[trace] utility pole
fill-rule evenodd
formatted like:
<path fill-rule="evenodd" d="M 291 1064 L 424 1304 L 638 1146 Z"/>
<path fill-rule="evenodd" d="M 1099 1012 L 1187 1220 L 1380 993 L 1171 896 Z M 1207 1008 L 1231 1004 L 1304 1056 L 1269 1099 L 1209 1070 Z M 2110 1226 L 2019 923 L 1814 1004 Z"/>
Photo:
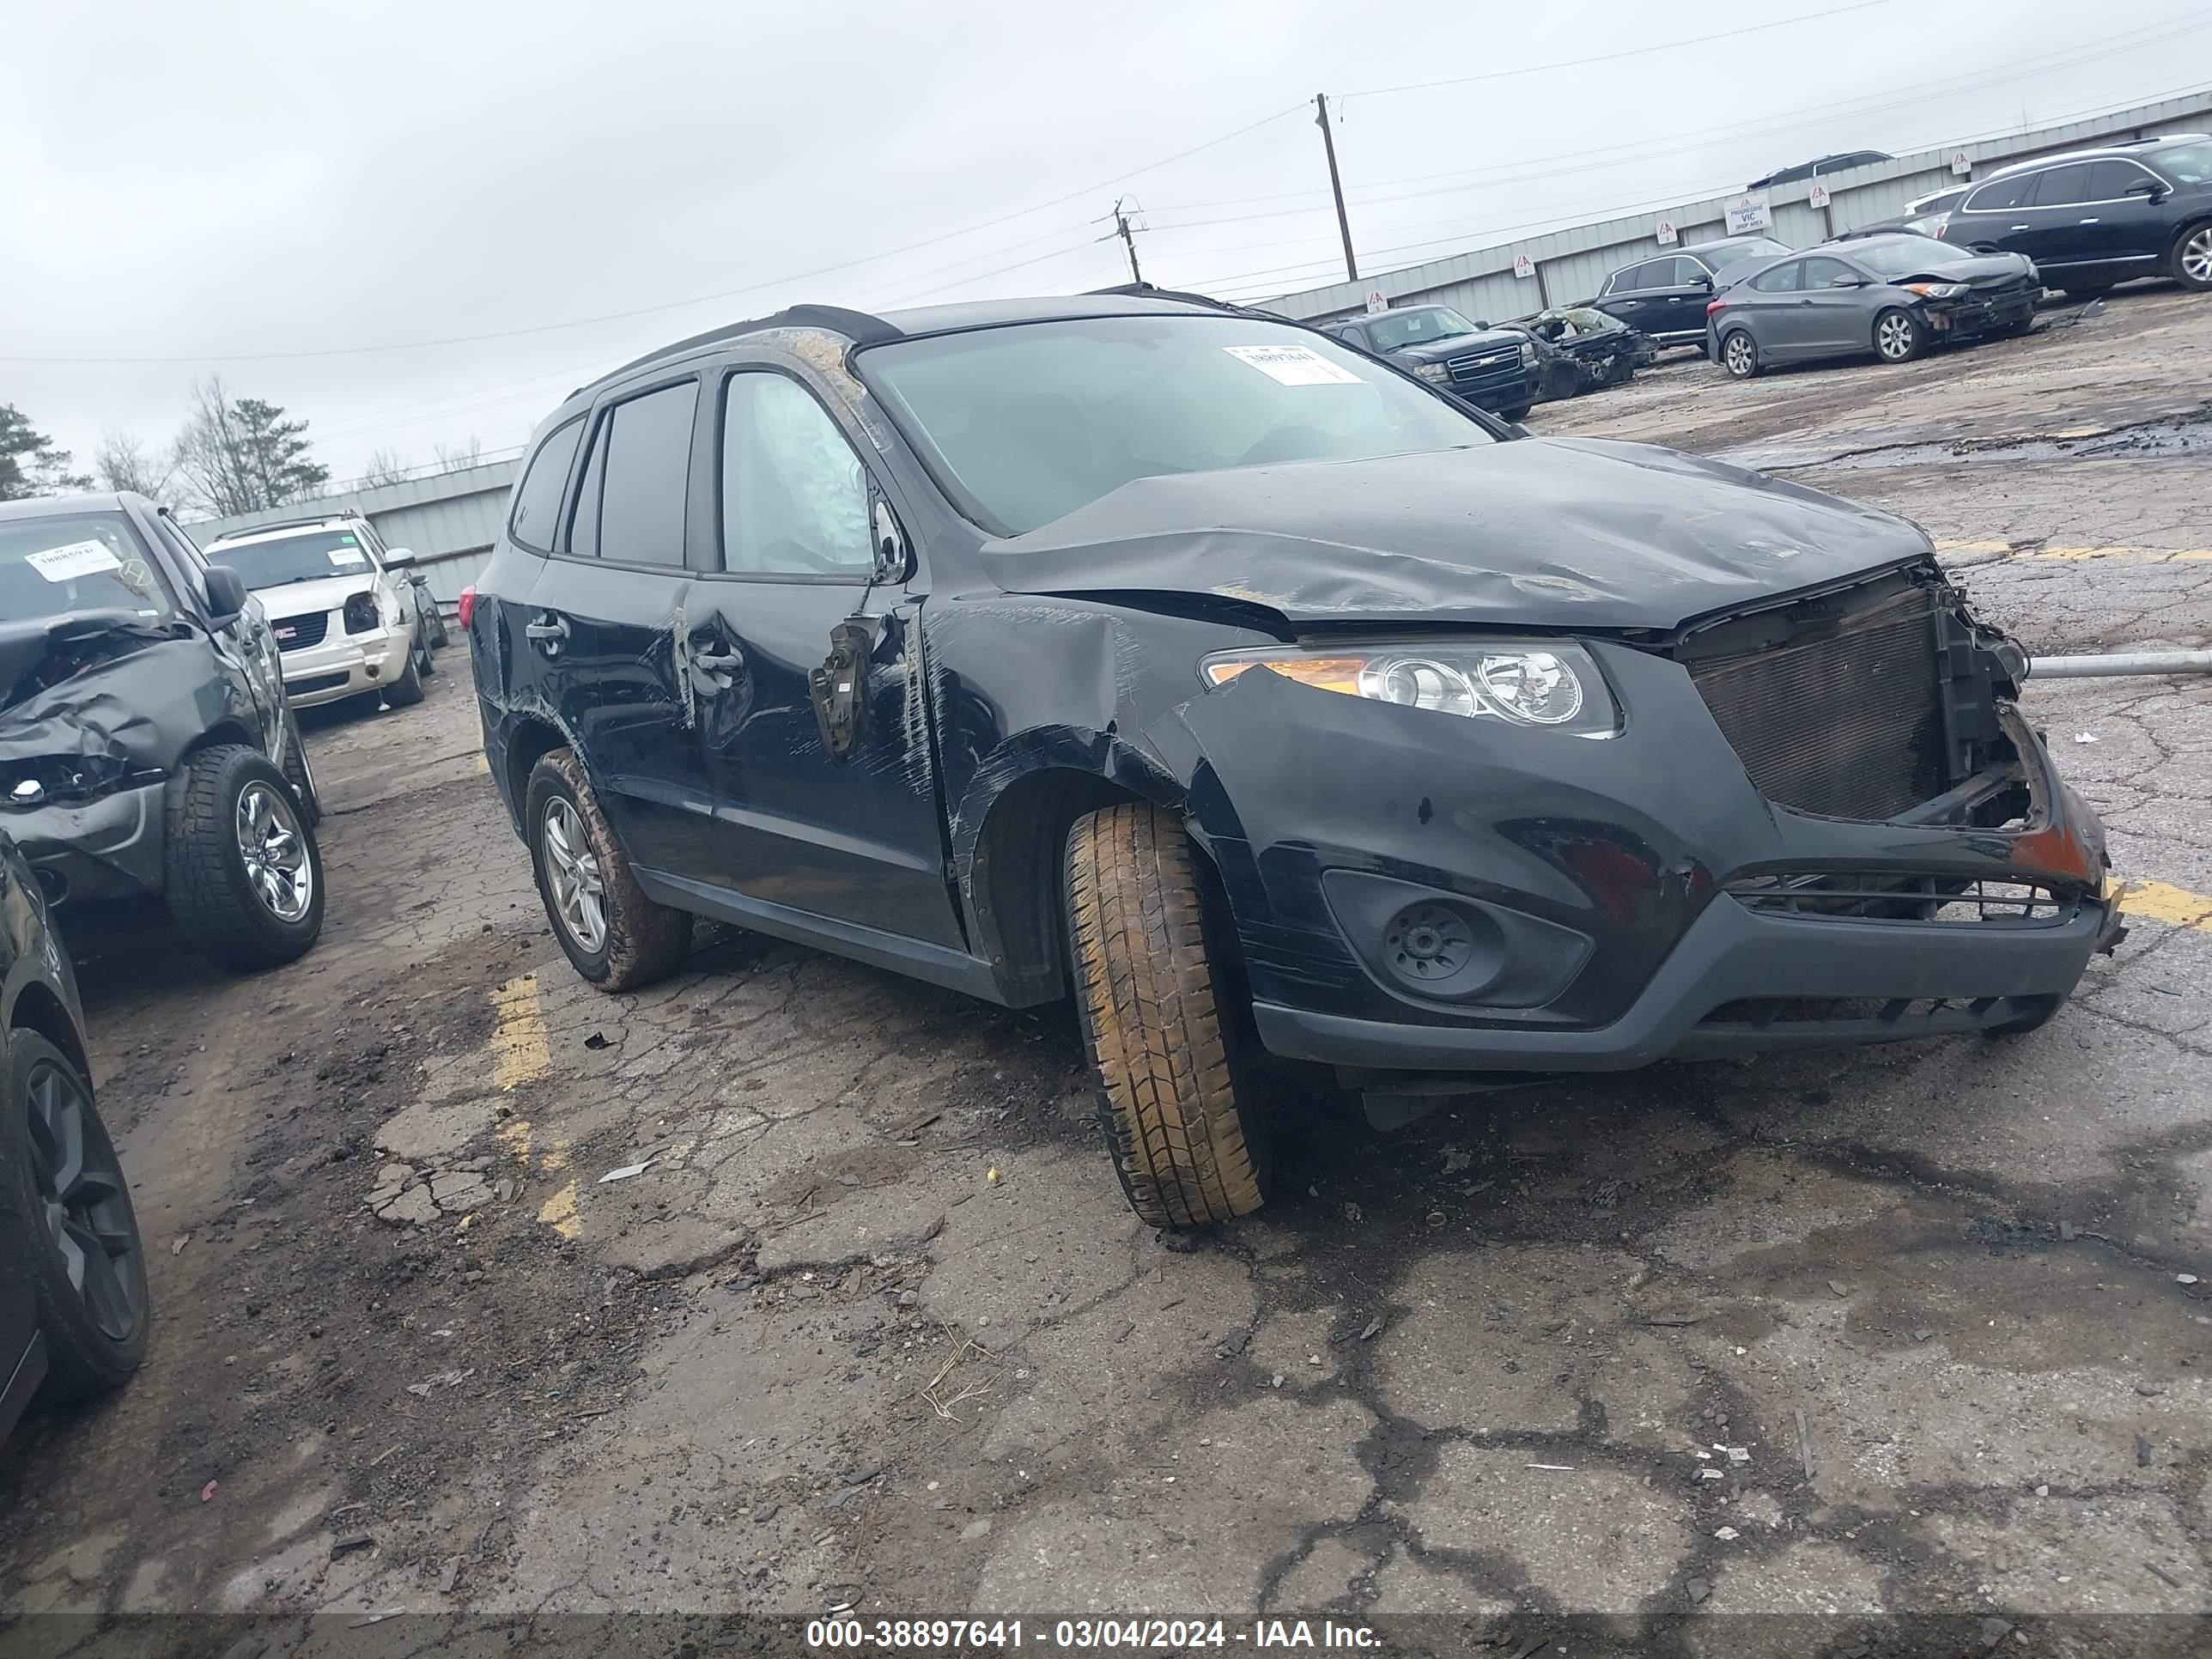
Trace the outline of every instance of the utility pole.
<path fill-rule="evenodd" d="M 1316 123 L 1322 130 L 1336 213 L 1340 227 L 1348 282 L 1356 283 L 1359 281 L 1334 149 L 1325 94 L 1316 94 L 1315 98 L 1317 112 Z"/>
<path fill-rule="evenodd" d="M 1131 227 L 1123 206 L 1125 198 L 1116 198 L 1112 214 L 1116 234 L 1123 240 L 1127 251 L 1133 283 L 1141 284 L 1143 281 Z"/>

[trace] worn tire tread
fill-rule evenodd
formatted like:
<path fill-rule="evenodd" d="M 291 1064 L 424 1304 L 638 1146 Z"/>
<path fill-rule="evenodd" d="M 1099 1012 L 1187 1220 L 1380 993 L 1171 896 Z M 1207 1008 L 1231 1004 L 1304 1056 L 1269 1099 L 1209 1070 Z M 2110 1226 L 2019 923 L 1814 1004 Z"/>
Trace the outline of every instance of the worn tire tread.
<path fill-rule="evenodd" d="M 1178 819 L 1147 804 L 1129 803 L 1104 809 L 1079 820 L 1071 831 L 1066 857 L 1066 900 L 1078 1006 L 1092 1062 L 1103 1128 L 1129 1203 L 1141 1219 L 1158 1227 L 1206 1225 L 1256 1211 L 1265 1200 L 1244 1106 L 1240 1102 L 1202 926 L 1201 903 L 1186 834 Z"/>

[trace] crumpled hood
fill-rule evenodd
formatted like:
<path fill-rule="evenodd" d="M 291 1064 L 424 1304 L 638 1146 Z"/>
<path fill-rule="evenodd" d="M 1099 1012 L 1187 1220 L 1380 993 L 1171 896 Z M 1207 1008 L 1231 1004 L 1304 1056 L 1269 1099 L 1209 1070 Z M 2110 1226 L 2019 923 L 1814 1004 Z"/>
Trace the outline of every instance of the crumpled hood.
<path fill-rule="evenodd" d="M 377 581 L 374 571 L 362 570 L 309 580 L 252 590 L 271 619 L 321 613 L 338 610 L 350 596 L 372 590 Z"/>
<path fill-rule="evenodd" d="M 1447 623 L 1569 629 L 1673 628 L 1695 617 L 1929 556 L 1929 541 L 1910 522 L 1735 466 L 1659 448 L 1604 440 L 1532 440 L 1356 462 L 1299 464 L 1141 478 L 1029 533 L 985 544 L 984 570 L 1004 592 L 1034 594 L 1209 593 L 1275 611 L 1293 624 Z"/>
<path fill-rule="evenodd" d="M 64 757 L 110 759 L 126 766 L 165 769 L 224 707 L 208 641 L 185 626 L 148 621 L 125 611 L 97 611 L 0 626 L 0 763 Z"/>

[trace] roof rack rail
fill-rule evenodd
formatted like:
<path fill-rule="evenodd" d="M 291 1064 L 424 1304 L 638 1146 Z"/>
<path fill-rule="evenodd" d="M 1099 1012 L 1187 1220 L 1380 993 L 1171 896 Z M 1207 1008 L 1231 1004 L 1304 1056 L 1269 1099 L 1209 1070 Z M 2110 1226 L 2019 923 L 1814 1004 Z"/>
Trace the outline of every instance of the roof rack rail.
<path fill-rule="evenodd" d="M 367 515 L 356 507 L 343 507 L 331 512 L 308 516 L 291 518 L 245 526 L 225 533 L 216 539 L 228 540 L 270 532 L 324 525 L 333 520 L 360 520 L 367 523 Z"/>
<path fill-rule="evenodd" d="M 872 344 L 904 337 L 902 331 L 879 316 L 841 307 L 799 304 L 765 317 L 719 326 L 652 350 L 579 387 L 571 396 L 659 361 L 770 328 L 789 326 L 820 328 L 845 336 L 857 344 Z"/>
<path fill-rule="evenodd" d="M 1139 281 L 1086 291 L 1086 297 L 1119 296 L 1152 298 L 1185 302 L 1241 315 L 1273 316 L 1255 308 L 1194 292 L 1170 289 Z"/>

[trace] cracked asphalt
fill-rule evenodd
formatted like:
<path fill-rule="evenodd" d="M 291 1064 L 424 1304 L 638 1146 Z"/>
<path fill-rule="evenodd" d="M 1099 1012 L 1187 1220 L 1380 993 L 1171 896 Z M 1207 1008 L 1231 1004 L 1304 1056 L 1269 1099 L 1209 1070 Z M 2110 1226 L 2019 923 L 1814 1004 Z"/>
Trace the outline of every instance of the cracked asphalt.
<path fill-rule="evenodd" d="M 1185 1245 L 1129 1217 L 1097 1140 L 1069 1017 L 1011 1014 L 792 946 L 705 929 L 689 971 L 641 995 L 604 998 L 574 978 L 547 934 L 524 859 L 481 769 L 459 650 L 416 709 L 319 719 L 309 739 L 329 799 L 330 927 L 301 964 L 246 982 L 202 968 L 144 917 L 77 933 L 97 1074 L 139 1194 L 158 1322 L 148 1370 L 102 1407 L 29 1424 L 0 1455 L 0 1592 L 9 1613 L 249 1612 L 288 1619 L 293 1650 L 324 1640 L 313 1611 L 544 1621 L 563 1613 L 1332 1615 L 1392 1631 L 1399 1650 L 1721 1653 L 1889 1651 L 1900 1620 L 1954 1615 L 1977 1637 L 2051 1615 L 2142 1620 L 2118 1651 L 2157 1652 L 2212 1607 L 2212 682 L 2147 679 L 2033 683 L 2027 702 L 2137 887 L 2130 937 L 2041 1032 L 1553 1083 L 1466 1104 L 1389 1138 L 1298 1101 L 1282 1197 L 1261 1216 Z M 2212 301 L 2155 289 L 2118 294 L 2100 317 L 1906 367 L 1801 370 L 1740 385 L 1676 360 L 1615 392 L 1538 410 L 1538 429 L 1652 440 L 1750 461 L 1919 520 L 1988 614 L 2040 653 L 2212 643 L 2212 465 L 2146 440 L 2204 417 Z M 28 1621 L 52 1651 L 94 1640 L 92 1625 Z"/>

